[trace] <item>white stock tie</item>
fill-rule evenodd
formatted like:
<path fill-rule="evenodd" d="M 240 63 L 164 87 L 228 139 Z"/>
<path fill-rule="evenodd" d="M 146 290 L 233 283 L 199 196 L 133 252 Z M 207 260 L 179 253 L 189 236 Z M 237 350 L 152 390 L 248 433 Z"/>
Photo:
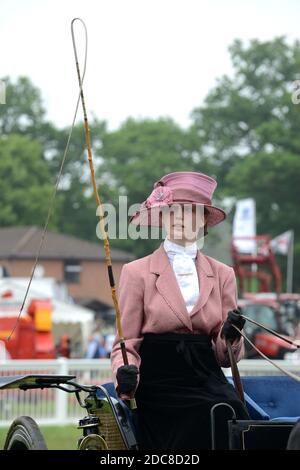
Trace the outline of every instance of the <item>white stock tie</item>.
<path fill-rule="evenodd" d="M 182 246 L 174 243 L 166 238 L 164 242 L 164 246 L 171 263 L 178 283 L 188 311 L 190 313 L 199 295 L 199 287 L 198 276 L 195 264 L 195 259 L 197 255 L 197 244 L 193 243 L 192 245 Z"/>

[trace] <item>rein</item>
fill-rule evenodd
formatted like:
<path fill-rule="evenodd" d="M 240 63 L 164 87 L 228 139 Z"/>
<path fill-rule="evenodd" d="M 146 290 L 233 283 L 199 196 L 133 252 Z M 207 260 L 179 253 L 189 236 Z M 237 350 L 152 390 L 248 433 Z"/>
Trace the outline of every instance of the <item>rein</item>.
<path fill-rule="evenodd" d="M 226 340 L 226 342 L 234 384 L 238 395 L 241 401 L 245 403 L 244 391 L 236 359 L 233 353 L 232 346 L 229 340 Z M 261 352 L 245 334 L 244 332 L 240 330 L 234 325 L 232 325 L 260 356 L 271 364 L 281 372 L 295 381 L 300 382 L 300 377 L 293 373 L 280 366 Z M 269 328 L 244 315 L 241 315 L 242 318 L 260 327 L 268 332 L 273 335 L 281 339 L 287 343 L 299 349 L 300 348 L 300 344 L 297 344 L 295 341 L 291 340 Z"/>

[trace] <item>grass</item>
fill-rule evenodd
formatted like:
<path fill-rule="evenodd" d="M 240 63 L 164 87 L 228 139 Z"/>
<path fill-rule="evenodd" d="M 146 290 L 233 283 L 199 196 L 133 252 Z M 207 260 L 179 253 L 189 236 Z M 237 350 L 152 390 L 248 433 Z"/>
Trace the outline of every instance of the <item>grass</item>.
<path fill-rule="evenodd" d="M 76 428 L 77 424 L 76 425 L 60 426 L 40 426 L 41 431 L 43 435 L 49 450 L 76 450 L 78 438 L 82 436 L 82 431 Z M 0 428 L 0 449 L 3 449 L 4 443 L 8 428 Z"/>

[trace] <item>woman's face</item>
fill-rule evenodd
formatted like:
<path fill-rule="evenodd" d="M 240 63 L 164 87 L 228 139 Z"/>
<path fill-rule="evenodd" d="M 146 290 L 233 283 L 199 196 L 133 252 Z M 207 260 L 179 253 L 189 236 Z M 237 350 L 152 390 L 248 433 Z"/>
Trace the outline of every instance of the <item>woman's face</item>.
<path fill-rule="evenodd" d="M 162 222 L 167 233 L 167 237 L 172 241 L 175 241 L 175 243 L 186 244 L 195 242 L 198 238 L 203 236 L 204 227 L 206 220 L 204 213 L 204 206 L 193 204 L 173 204 L 163 209 L 162 214 Z"/>

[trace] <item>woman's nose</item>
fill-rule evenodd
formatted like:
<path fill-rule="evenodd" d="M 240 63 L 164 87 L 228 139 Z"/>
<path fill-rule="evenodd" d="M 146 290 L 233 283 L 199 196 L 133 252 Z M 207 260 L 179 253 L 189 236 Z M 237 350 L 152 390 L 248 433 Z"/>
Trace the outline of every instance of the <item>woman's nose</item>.
<path fill-rule="evenodd" d="M 174 210 L 174 217 L 176 217 L 180 219 L 182 219 L 183 215 L 183 211 L 184 212 L 182 207 L 178 205 L 175 205 Z"/>
<path fill-rule="evenodd" d="M 175 223 L 179 223 L 183 222 L 183 218 L 184 220 L 183 214 L 179 213 L 176 213 L 174 216 L 174 221 Z"/>

